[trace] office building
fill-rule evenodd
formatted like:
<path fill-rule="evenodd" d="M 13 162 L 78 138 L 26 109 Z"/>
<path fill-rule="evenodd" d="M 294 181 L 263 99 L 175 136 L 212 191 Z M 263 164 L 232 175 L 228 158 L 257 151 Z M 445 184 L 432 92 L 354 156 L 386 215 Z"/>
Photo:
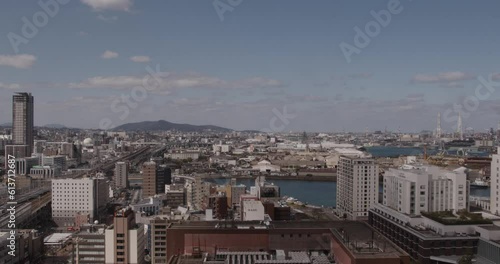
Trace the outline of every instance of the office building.
<path fill-rule="evenodd" d="M 360 220 L 368 218 L 368 211 L 372 206 L 378 202 L 378 166 L 372 157 L 367 154 L 360 151 L 355 151 L 349 150 L 349 152 L 343 153 L 339 159 L 337 174 L 337 194 L 336 198 L 337 204 L 337 214 L 341 217 L 352 220 Z"/>
<path fill-rule="evenodd" d="M 148 162 L 143 163 L 142 170 L 143 181 L 142 186 L 143 196 L 144 198 L 156 195 L 158 190 L 157 185 L 158 181 L 157 180 L 157 166 L 155 162 L 150 161 Z"/>
<path fill-rule="evenodd" d="M 244 200 L 246 201 L 242 201 L 241 212 L 241 219 L 244 221 L 253 221 L 257 220 L 259 221 L 263 221 L 265 213 L 264 206 L 262 202 L 257 200 Z"/>
<path fill-rule="evenodd" d="M 165 185 L 169 185 L 172 184 L 172 173 L 170 168 L 165 165 L 159 165 L 157 169 L 157 176 L 158 180 L 157 185 L 163 185 L 163 187 L 159 186 L 158 193 L 165 193 Z"/>
<path fill-rule="evenodd" d="M 58 168 L 62 171 L 67 171 L 66 158 L 65 156 L 47 156 L 43 155 L 42 158 L 42 162 L 44 166 L 50 166 L 56 168 Z"/>
<path fill-rule="evenodd" d="M 128 164 L 125 162 L 118 162 L 115 164 L 114 177 L 114 183 L 116 188 L 123 189 L 128 188 Z"/>
<path fill-rule="evenodd" d="M 168 263 L 185 263 L 186 259 L 193 263 L 226 263 L 242 264 L 247 263 L 268 263 L 272 264 L 287 263 L 316 264 L 340 263 L 389 264 L 410 264 L 410 257 L 404 252 L 382 236 L 375 236 L 372 228 L 362 222 L 346 221 L 284 222 L 275 222 L 271 225 L 258 221 L 243 222 L 239 221 L 230 222 L 222 221 L 217 224 L 205 221 L 201 222 L 170 222 L 165 219 L 153 219 L 151 223 L 152 232 L 151 255 L 153 264 Z M 318 254 L 306 254 L 312 251 L 324 253 L 325 257 L 318 261 L 314 261 Z M 283 252 L 291 253 L 288 259 L 283 256 Z M 302 256 L 295 259 L 295 254 Z"/>
<path fill-rule="evenodd" d="M 135 223 L 135 213 L 130 209 L 121 209 L 116 211 L 114 216 L 113 225 L 109 227 L 105 230 L 105 246 L 106 250 L 105 255 L 105 264 L 140 264 L 145 263 L 145 255 L 146 239 L 144 229 L 144 225 Z"/>
<path fill-rule="evenodd" d="M 227 207 L 231 208 L 236 205 L 240 205 L 240 197 L 246 193 L 246 186 L 242 184 L 238 185 L 227 185 L 226 188 L 226 196 L 228 197 L 227 202 L 228 202 Z"/>
<path fill-rule="evenodd" d="M 16 174 L 19 175 L 28 175 L 32 167 L 39 165 L 40 161 L 41 160 L 37 157 L 27 157 L 25 158 L 17 158 L 16 161 Z"/>
<path fill-rule="evenodd" d="M 106 226 L 101 224 L 93 225 L 88 225 L 82 226 L 80 232 L 76 234 L 73 238 L 73 249 L 72 256 L 73 263 L 86 264 L 105 264 L 105 230 Z"/>
<path fill-rule="evenodd" d="M 213 213 L 213 218 L 221 220 L 222 219 L 227 219 L 228 215 L 227 197 L 224 195 L 213 195 L 208 198 L 208 209 L 211 209 Z"/>
<path fill-rule="evenodd" d="M 404 214 L 413 215 L 420 215 L 421 212 L 434 212 L 450 210 L 456 212 L 469 209 L 469 204 L 468 199 L 469 195 L 469 183 L 464 168 L 460 168 L 453 171 L 448 171 L 435 166 L 404 166 L 399 169 L 390 169 L 386 171 L 384 176 L 383 201 L 384 205 Z"/>
<path fill-rule="evenodd" d="M 480 214 L 475 216 L 469 213 L 464 213 L 457 215 L 448 212 L 430 213 L 424 213 L 419 216 L 404 214 L 381 204 L 377 204 L 370 210 L 369 221 L 371 226 L 409 254 L 416 263 L 428 264 L 439 263 L 455 263 L 462 255 L 478 253 L 478 243 L 481 238 L 489 239 L 495 237 L 500 237 L 499 227 L 492 224 L 491 220 L 480 218 Z M 491 254 L 491 246 L 484 245 Z M 496 252 L 500 252 L 500 247 L 496 247 Z"/>
<path fill-rule="evenodd" d="M 491 173 L 490 180 L 491 178 L 490 191 L 490 212 L 496 215 L 500 215 L 500 200 L 499 202 L 500 194 L 499 196 L 500 188 L 499 190 L 500 182 L 500 147 L 498 147 L 497 150 L 497 154 L 493 154 L 492 156 L 491 165 Z"/>
<path fill-rule="evenodd" d="M 29 157 L 33 151 L 34 143 L 34 101 L 33 96 L 29 93 L 16 93 L 13 97 L 13 108 L 12 112 L 13 116 L 12 123 L 12 136 L 13 144 L 18 145 L 27 145 L 27 151 L 24 155 L 24 157 Z"/>
<path fill-rule="evenodd" d="M 84 178 L 80 179 L 56 179 L 52 180 L 52 216 L 55 222 L 60 226 L 74 226 L 75 222 L 75 217 L 78 213 L 83 214 L 89 214 L 90 221 L 101 220 L 99 212 L 105 208 L 109 198 L 109 187 L 105 179 L 99 178 Z"/>

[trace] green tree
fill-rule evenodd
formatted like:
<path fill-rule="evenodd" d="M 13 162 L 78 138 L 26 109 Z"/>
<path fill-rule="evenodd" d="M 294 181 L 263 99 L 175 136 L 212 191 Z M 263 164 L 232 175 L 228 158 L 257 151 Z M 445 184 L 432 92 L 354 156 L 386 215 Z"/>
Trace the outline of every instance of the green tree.
<path fill-rule="evenodd" d="M 458 264 L 472 264 L 472 260 L 473 258 L 472 254 L 469 253 L 469 254 L 464 255 L 459 259 Z"/>

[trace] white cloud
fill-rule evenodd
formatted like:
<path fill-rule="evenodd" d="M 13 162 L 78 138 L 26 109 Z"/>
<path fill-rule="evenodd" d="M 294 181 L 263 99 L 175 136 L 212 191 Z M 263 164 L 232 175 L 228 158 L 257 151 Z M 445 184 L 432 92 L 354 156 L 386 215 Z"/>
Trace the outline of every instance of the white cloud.
<path fill-rule="evenodd" d="M 133 4 L 133 0 L 81 0 L 82 3 L 87 5 L 89 6 L 96 11 L 112 10 L 117 11 L 129 11 Z"/>
<path fill-rule="evenodd" d="M 150 62 L 151 60 L 149 56 L 133 56 L 129 58 L 131 59 L 130 60 L 134 62 L 144 63 L 146 62 Z"/>
<path fill-rule="evenodd" d="M 143 80 L 151 81 L 152 92 L 163 93 L 176 89 L 197 88 L 220 89 L 230 89 L 269 88 L 286 86 L 281 81 L 259 77 L 250 78 L 232 81 L 229 81 L 214 77 L 203 75 L 196 73 L 181 73 L 161 72 L 156 75 L 158 82 L 157 84 L 153 78 L 148 75 L 144 76 L 98 76 L 87 79 L 81 82 L 67 84 L 71 88 L 103 88 L 126 89 L 143 85 Z"/>
<path fill-rule="evenodd" d="M 441 87 L 448 88 L 461 88 L 465 87 L 464 84 L 457 82 L 448 82 L 450 83 L 445 83 L 440 85 Z"/>
<path fill-rule="evenodd" d="M 106 59 L 116 58 L 120 55 L 116 52 L 114 52 L 112 51 L 106 50 L 101 56 L 101 58 Z"/>
<path fill-rule="evenodd" d="M 0 82 L 0 89 L 13 90 L 21 89 L 19 88 L 22 87 L 18 84 L 14 83 L 11 84 L 5 83 Z"/>
<path fill-rule="evenodd" d="M 8 66 L 17 68 L 21 69 L 25 69 L 31 67 L 34 63 L 36 61 L 36 57 L 32 55 L 26 54 L 21 54 L 19 55 L 0 55 L 0 66 Z"/>
<path fill-rule="evenodd" d="M 448 83 L 460 81 L 470 80 L 475 78 L 476 76 L 472 74 L 456 71 L 454 72 L 446 72 L 435 74 L 418 74 L 414 76 L 411 80 L 411 83 Z"/>

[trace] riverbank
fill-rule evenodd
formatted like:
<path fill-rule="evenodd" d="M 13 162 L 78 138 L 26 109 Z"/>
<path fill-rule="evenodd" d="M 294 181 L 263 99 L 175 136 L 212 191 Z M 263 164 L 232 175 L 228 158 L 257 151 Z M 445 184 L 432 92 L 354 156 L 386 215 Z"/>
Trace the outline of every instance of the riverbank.
<path fill-rule="evenodd" d="M 336 176 L 282 176 L 266 175 L 262 175 L 268 180 L 278 180 L 299 181 L 304 181 L 325 182 L 336 182 L 337 178 Z M 226 177 L 219 175 L 207 175 L 209 176 L 204 176 L 204 178 L 211 179 L 229 179 L 233 178 L 240 179 L 254 179 L 258 177 L 256 175 L 246 176 L 236 176 Z"/>

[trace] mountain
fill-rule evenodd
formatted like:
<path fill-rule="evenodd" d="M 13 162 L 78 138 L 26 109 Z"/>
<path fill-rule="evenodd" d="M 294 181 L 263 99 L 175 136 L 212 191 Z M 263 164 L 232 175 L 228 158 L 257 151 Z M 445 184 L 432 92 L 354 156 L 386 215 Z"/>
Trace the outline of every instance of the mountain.
<path fill-rule="evenodd" d="M 42 127 L 51 128 L 60 129 L 67 128 L 63 125 L 59 124 L 47 124 Z"/>
<path fill-rule="evenodd" d="M 0 127 L 10 127 L 13 125 L 11 124 L 13 123 L 10 122 L 6 123 L 0 124 Z"/>
<path fill-rule="evenodd" d="M 232 131 L 231 129 L 210 125 L 201 125 L 201 126 L 186 124 L 181 124 L 173 123 L 163 120 L 157 121 L 147 121 L 135 123 L 129 123 L 118 126 L 113 129 L 115 131 L 160 131 L 175 130 L 185 132 L 214 131 L 219 132 L 228 132 Z"/>

